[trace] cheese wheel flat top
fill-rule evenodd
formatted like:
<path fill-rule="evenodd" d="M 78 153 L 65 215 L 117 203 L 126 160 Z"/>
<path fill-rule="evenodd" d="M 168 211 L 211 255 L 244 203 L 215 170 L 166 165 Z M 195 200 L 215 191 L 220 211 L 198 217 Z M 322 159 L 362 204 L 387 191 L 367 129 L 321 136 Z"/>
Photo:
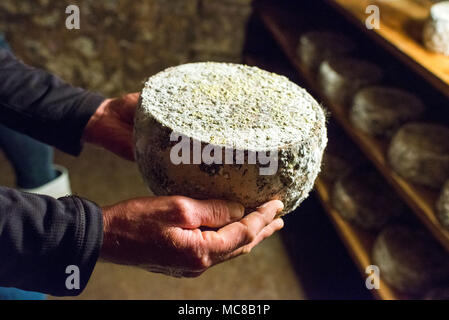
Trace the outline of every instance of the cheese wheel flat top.
<path fill-rule="evenodd" d="M 142 105 L 146 113 L 174 131 L 205 143 L 247 150 L 266 150 L 298 144 L 310 138 L 321 127 L 325 128 L 325 114 L 321 107 L 310 94 L 286 78 L 260 69 L 256 67 L 234 64 L 205 62 L 207 63 L 192 63 L 170 68 L 151 77 L 146 83 L 141 95 Z"/>

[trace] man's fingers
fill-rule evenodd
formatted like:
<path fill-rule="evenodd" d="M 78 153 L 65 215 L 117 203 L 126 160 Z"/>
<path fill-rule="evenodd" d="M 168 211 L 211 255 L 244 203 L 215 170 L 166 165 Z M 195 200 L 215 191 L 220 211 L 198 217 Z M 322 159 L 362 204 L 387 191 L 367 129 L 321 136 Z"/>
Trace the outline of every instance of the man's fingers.
<path fill-rule="evenodd" d="M 122 98 L 123 103 L 116 109 L 116 112 L 121 115 L 121 118 L 127 123 L 132 125 L 134 122 L 134 116 L 135 112 L 138 102 L 140 95 L 139 91 L 136 93 L 132 93 L 128 94 L 123 97 Z"/>
<path fill-rule="evenodd" d="M 182 196 L 171 196 L 167 197 L 158 197 L 150 199 L 153 208 L 159 208 L 159 210 L 155 210 L 152 214 L 153 219 L 170 224 L 170 225 L 185 229 L 196 229 L 202 226 L 213 228 L 218 228 L 230 223 L 241 219 L 244 214 L 244 207 L 239 203 L 221 200 L 197 200 Z M 149 204 L 145 199 L 141 199 L 143 203 L 137 210 L 147 210 Z"/>
<path fill-rule="evenodd" d="M 135 161 L 134 154 L 134 147 L 132 141 L 132 129 L 128 128 L 122 128 L 118 127 L 108 136 L 111 137 L 111 142 L 105 145 L 106 149 L 111 151 L 125 159 L 131 161 Z"/>
<path fill-rule="evenodd" d="M 274 200 L 265 204 L 239 221 L 228 225 L 215 232 L 207 231 L 203 232 L 203 236 L 208 243 L 210 251 L 215 253 L 219 256 L 222 256 L 254 241 L 262 230 L 273 221 L 276 214 L 280 212 L 283 208 L 282 202 L 278 200 Z"/>
<path fill-rule="evenodd" d="M 267 215 L 274 216 L 270 219 L 272 220 L 276 214 L 283 210 L 284 206 L 282 202 L 278 200 L 272 200 L 258 207 L 256 211 L 264 215 L 269 214 Z"/>
<path fill-rule="evenodd" d="M 188 217 L 188 223 L 182 226 L 186 228 L 197 228 L 203 226 L 213 228 L 219 228 L 232 222 L 240 220 L 244 214 L 244 208 L 240 203 L 221 200 L 199 200 L 189 199 L 189 202 L 187 210 Z"/>
<path fill-rule="evenodd" d="M 239 248 L 235 250 L 226 256 L 225 255 L 224 260 L 232 259 L 233 258 L 238 256 L 242 254 L 248 253 L 256 246 L 264 240 L 283 228 L 284 224 L 282 218 L 278 218 L 265 227 L 263 229 L 253 241 L 247 245 Z"/>

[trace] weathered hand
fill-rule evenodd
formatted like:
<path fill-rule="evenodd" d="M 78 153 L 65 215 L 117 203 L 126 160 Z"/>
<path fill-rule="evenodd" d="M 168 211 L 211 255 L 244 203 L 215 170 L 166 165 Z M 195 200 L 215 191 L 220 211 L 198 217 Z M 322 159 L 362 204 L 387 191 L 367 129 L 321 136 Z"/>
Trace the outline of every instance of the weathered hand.
<path fill-rule="evenodd" d="M 102 147 L 124 158 L 132 161 L 134 160 L 133 143 L 133 131 L 134 115 L 137 105 L 139 97 L 139 93 L 132 93 L 119 98 L 107 99 L 101 104 L 95 113 L 88 122 L 85 129 L 84 136 L 85 141 Z"/>
<path fill-rule="evenodd" d="M 279 218 L 274 219 L 275 215 L 282 210 L 283 206 L 282 202 L 275 200 L 267 203 L 244 217 L 244 207 L 237 203 L 218 200 L 196 200 L 180 196 L 154 197 L 135 199 L 119 203 L 115 205 L 103 208 L 104 224 L 104 237 L 101 255 L 102 259 L 119 264 L 136 265 L 151 271 L 178 277 L 193 277 L 198 276 L 211 266 L 248 252 L 264 239 L 283 227 L 283 220 Z"/>

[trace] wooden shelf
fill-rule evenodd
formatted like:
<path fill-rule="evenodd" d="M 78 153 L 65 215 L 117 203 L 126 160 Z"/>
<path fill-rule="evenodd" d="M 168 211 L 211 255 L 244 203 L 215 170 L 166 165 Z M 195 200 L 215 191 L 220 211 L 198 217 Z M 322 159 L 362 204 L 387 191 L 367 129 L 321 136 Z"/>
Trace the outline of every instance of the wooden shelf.
<path fill-rule="evenodd" d="M 315 188 L 322 204 L 328 214 L 331 221 L 334 225 L 340 237 L 349 251 L 351 256 L 358 267 L 364 278 L 368 275 L 365 272 L 367 266 L 372 265 L 371 260 L 371 252 L 375 239 L 374 235 L 359 229 L 353 226 L 341 218 L 337 211 L 332 207 L 330 197 L 331 186 L 323 179 L 318 178 L 315 184 Z M 385 283 L 381 280 L 380 289 L 371 291 L 377 299 L 388 300 L 399 300 L 407 298 L 397 293 Z"/>
<path fill-rule="evenodd" d="M 372 264 L 370 258 L 374 241 L 375 241 L 375 235 L 357 228 L 343 220 L 336 210 L 332 206 L 330 198 L 331 190 L 332 185 L 325 180 L 318 178 L 315 184 L 316 193 L 322 205 L 329 217 L 343 243 L 349 252 L 351 257 L 362 275 L 362 278 L 366 278 L 367 274 L 365 273 L 366 267 Z M 283 59 L 273 58 L 269 58 L 268 61 L 255 54 L 244 54 L 244 62 L 249 65 L 256 66 L 287 76 L 293 81 L 298 82 L 298 76 L 296 71 L 290 66 L 289 62 Z M 407 298 L 397 293 L 381 280 L 380 290 L 371 290 L 375 298 L 385 300 L 398 300 Z"/>
<path fill-rule="evenodd" d="M 337 211 L 333 207 L 331 203 L 330 197 L 332 185 L 324 179 L 318 178 L 315 183 L 315 189 L 322 205 L 329 217 L 343 243 L 349 252 L 351 257 L 362 275 L 362 278 L 366 278 L 367 274 L 365 272 L 367 266 L 371 265 L 371 255 L 373 244 L 375 240 L 375 235 L 357 228 L 353 226 L 341 218 Z M 376 299 L 387 300 L 397 300 L 406 299 L 407 297 L 396 292 L 381 280 L 380 290 L 372 290 L 372 293 Z M 288 69 L 288 65 L 284 66 L 279 60 L 275 62 L 270 62 L 269 69 L 274 72 L 295 78 Z M 258 66 L 267 69 L 266 63 L 258 57 L 251 55 L 245 55 L 245 63 L 249 65 Z"/>
<path fill-rule="evenodd" d="M 333 7 L 349 20 L 356 25 L 372 39 L 398 58 L 420 75 L 441 92 L 449 98 L 449 57 L 439 54 L 434 53 L 426 49 L 422 43 L 422 32 L 423 26 L 429 14 L 431 2 L 424 0 L 420 2 L 409 0 L 326 0 L 326 2 Z M 379 29 L 370 30 L 366 27 L 365 22 L 368 16 L 365 12 L 368 5 L 377 5 L 380 9 L 381 24 Z"/>
<path fill-rule="evenodd" d="M 264 2 L 262 5 L 256 7 L 257 12 L 264 23 L 284 52 L 287 58 L 296 69 L 311 93 L 318 99 L 331 111 L 332 115 L 340 124 L 351 139 L 356 143 L 366 156 L 393 187 L 421 221 L 432 233 L 439 242 L 449 251 L 449 231 L 442 228 L 435 215 L 434 211 L 434 207 L 438 194 L 437 192 L 411 184 L 395 173 L 389 165 L 386 157 L 387 143 L 373 138 L 354 128 L 348 119 L 345 109 L 337 105 L 331 103 L 323 96 L 314 76 L 310 74 L 301 64 L 296 56 L 296 48 L 301 30 L 296 21 L 298 20 L 293 13 L 278 6 L 274 6 Z"/>
<path fill-rule="evenodd" d="M 315 183 L 315 189 L 321 203 L 338 233 L 353 260 L 364 278 L 368 275 L 365 272 L 367 266 L 371 265 L 370 260 L 370 255 L 375 238 L 372 234 L 362 231 L 355 228 L 342 219 L 338 213 L 332 207 L 330 200 L 331 185 L 323 179 L 318 178 Z M 269 65 L 259 57 L 247 53 L 244 57 L 244 63 L 251 66 L 257 66 L 264 69 L 268 69 L 272 72 L 288 76 L 292 73 L 284 66 L 279 65 L 280 61 L 270 62 Z M 400 300 L 399 296 L 383 282 L 381 282 L 380 289 L 372 291 L 375 298 L 385 300 Z"/>

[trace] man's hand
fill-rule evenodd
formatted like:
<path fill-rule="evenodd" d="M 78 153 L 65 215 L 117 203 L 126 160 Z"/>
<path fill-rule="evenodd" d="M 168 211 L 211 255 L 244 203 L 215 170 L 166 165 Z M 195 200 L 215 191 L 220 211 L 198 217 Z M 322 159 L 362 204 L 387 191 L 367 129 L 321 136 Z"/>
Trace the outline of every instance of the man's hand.
<path fill-rule="evenodd" d="M 133 130 L 134 116 L 139 97 L 139 93 L 131 93 L 120 98 L 110 99 L 106 99 L 99 107 L 95 113 L 88 122 L 85 129 L 84 136 L 85 141 L 102 147 L 124 158 L 132 161 L 134 160 L 133 141 Z"/>
<path fill-rule="evenodd" d="M 282 202 L 275 200 L 267 203 L 244 217 L 244 207 L 237 203 L 219 200 L 196 200 L 180 196 L 170 197 L 156 197 L 144 198 L 126 201 L 112 206 L 103 208 L 104 224 L 104 238 L 101 253 L 101 258 L 114 263 L 139 266 L 150 271 L 178 277 L 194 277 L 198 276 L 211 266 L 248 252 L 261 241 L 283 227 L 283 219 L 273 217 L 284 208 Z"/>

